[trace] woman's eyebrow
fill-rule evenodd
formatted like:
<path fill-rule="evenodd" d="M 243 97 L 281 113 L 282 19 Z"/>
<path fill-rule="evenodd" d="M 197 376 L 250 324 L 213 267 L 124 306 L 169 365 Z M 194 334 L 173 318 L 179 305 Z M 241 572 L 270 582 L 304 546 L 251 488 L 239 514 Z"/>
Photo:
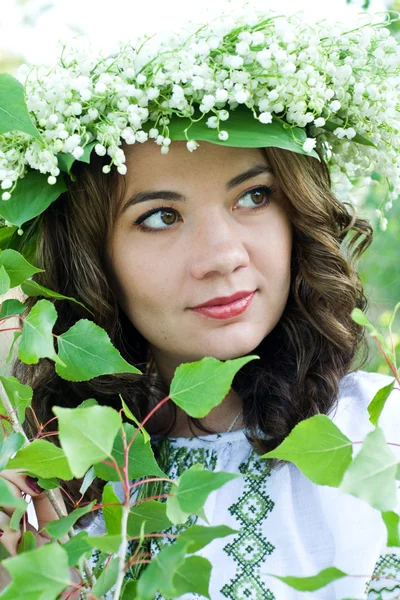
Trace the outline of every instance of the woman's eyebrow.
<path fill-rule="evenodd" d="M 186 200 L 185 196 L 177 192 L 166 190 L 156 190 L 152 191 L 143 191 L 135 194 L 129 198 L 122 208 L 121 213 L 122 214 L 130 207 L 139 203 L 151 200 L 154 200 L 162 198 L 166 200 L 181 202 Z M 260 164 L 253 167 L 229 180 L 226 185 L 227 192 L 242 183 L 261 174 L 268 173 L 272 173 L 272 169 L 268 166 L 264 164 Z"/>

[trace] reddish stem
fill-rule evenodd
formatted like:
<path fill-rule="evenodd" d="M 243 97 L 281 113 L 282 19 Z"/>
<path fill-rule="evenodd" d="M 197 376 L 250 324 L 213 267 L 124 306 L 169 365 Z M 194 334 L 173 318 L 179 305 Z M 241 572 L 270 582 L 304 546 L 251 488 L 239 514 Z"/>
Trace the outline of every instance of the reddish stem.
<path fill-rule="evenodd" d="M 159 495 L 152 496 L 142 499 L 141 499 L 135 502 L 134 505 L 135 506 L 138 504 L 151 500 L 156 500 L 158 499 L 171 497 L 174 494 L 161 494 Z"/>
<path fill-rule="evenodd" d="M 150 478 L 148 479 L 142 480 L 138 482 L 134 483 L 129 486 L 131 490 L 132 489 L 140 485 L 147 483 L 159 481 L 164 481 L 172 483 L 174 483 L 175 482 L 167 478 Z"/>
<path fill-rule="evenodd" d="M 22 331 L 23 328 L 21 327 L 17 328 L 12 328 L 0 329 L 0 333 L 10 331 Z"/>
<path fill-rule="evenodd" d="M 399 374 L 395 366 L 391 363 L 384 350 L 380 342 L 376 336 L 372 336 L 378 346 L 379 349 L 393 373 L 398 383 L 400 384 L 400 379 Z"/>
<path fill-rule="evenodd" d="M 128 445 L 128 449 L 130 448 L 139 432 L 158 409 L 170 399 L 170 396 L 168 395 L 156 405 L 144 419 L 140 424 L 138 428 L 134 434 Z"/>

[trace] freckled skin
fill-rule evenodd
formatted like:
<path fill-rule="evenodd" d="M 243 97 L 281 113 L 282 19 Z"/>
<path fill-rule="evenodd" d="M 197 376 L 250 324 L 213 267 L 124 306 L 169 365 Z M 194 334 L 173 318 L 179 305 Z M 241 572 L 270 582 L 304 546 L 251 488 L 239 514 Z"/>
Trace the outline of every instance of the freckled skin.
<path fill-rule="evenodd" d="M 118 216 L 107 246 L 107 260 L 120 304 L 134 325 L 148 341 L 159 371 L 166 381 L 170 380 L 176 367 L 183 362 L 197 361 L 206 355 L 225 360 L 251 353 L 278 323 L 286 304 L 289 292 L 292 242 L 292 228 L 287 211 L 287 200 L 282 194 L 272 173 L 260 174 L 227 191 L 226 185 L 229 180 L 258 164 L 269 164 L 262 150 L 226 147 L 202 142 L 197 150 L 189 153 L 184 142 L 172 142 L 168 155 L 161 155 L 159 146 L 151 141 L 129 147 L 127 158 L 126 192 L 124 202 L 139 191 L 168 190 L 177 192 L 187 197 L 185 202 L 175 202 L 161 198 L 134 205 Z M 242 290 L 258 290 L 250 307 L 240 316 L 224 322 L 198 316 L 190 308 L 218 296 L 228 296 Z M 144 223 L 152 226 L 170 228 L 156 233 L 143 232 L 131 225 L 144 213 L 161 206 L 171 207 L 179 213 L 177 218 L 160 213 Z M 254 210 L 254 203 L 246 192 L 260 185 L 277 187 L 264 210 Z"/>

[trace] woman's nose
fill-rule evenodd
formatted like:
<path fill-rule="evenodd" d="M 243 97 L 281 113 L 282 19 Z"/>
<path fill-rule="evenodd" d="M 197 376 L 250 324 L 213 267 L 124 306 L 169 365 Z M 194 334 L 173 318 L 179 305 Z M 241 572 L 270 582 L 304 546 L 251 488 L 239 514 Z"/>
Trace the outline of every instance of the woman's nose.
<path fill-rule="evenodd" d="M 215 274 L 227 275 L 242 267 L 248 266 L 250 261 L 243 230 L 237 222 L 230 216 L 217 216 L 215 214 L 203 219 L 201 223 L 197 223 L 191 233 L 190 240 L 191 251 L 187 254 L 190 258 L 190 267 L 192 276 L 199 279 Z"/>

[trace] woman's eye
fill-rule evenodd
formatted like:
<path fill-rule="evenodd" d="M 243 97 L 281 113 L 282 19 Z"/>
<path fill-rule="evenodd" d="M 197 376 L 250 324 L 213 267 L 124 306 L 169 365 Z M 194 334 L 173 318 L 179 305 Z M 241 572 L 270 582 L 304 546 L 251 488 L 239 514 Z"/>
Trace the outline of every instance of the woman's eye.
<path fill-rule="evenodd" d="M 172 225 L 176 222 L 177 218 L 177 214 L 174 210 L 165 208 L 158 208 L 143 215 L 134 223 L 143 229 L 150 230 L 154 230 L 165 229 Z"/>
<path fill-rule="evenodd" d="M 272 188 L 265 186 L 260 186 L 244 193 L 239 200 L 240 201 L 248 199 L 249 204 L 244 205 L 249 208 L 262 208 L 268 205 L 270 201 L 270 198 L 273 192 Z"/>

